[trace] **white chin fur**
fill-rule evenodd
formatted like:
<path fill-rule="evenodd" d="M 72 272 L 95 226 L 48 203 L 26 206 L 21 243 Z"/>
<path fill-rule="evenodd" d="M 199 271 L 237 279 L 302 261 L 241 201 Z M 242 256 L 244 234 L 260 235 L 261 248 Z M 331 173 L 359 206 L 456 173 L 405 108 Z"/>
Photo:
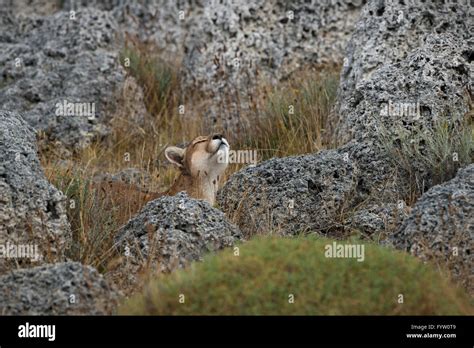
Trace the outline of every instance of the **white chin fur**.
<path fill-rule="evenodd" d="M 221 139 L 223 140 L 214 139 L 216 140 L 211 140 L 211 145 L 210 147 L 212 151 L 211 152 L 217 151 L 222 142 L 223 143 L 225 144 L 227 149 L 229 148 L 229 145 L 226 139 L 224 138 Z"/>
<path fill-rule="evenodd" d="M 218 164 L 222 164 L 221 165 L 226 167 L 228 165 L 229 157 L 229 147 L 227 146 L 222 146 L 216 153 L 215 157 L 217 161 Z"/>

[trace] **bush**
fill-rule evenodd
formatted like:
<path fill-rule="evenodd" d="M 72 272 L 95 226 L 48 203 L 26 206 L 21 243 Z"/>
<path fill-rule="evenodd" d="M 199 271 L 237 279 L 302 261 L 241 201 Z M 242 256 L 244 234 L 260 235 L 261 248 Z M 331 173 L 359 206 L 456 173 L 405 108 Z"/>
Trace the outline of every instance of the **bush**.
<path fill-rule="evenodd" d="M 334 242 L 328 239 L 304 238 L 291 239 L 266 237 L 255 239 L 239 246 L 239 256 L 234 255 L 235 250 L 226 250 L 216 255 L 210 255 L 201 263 L 195 263 L 189 268 L 170 275 L 163 275 L 151 282 L 142 293 L 131 298 L 119 308 L 119 314 L 150 315 L 365 315 L 371 314 L 384 315 L 473 314 L 472 308 L 465 293 L 452 285 L 437 271 L 406 254 L 365 243 L 365 261 L 359 262 L 353 258 L 325 258 L 325 246 Z M 404 303 L 398 303 L 400 293 L 404 296 Z M 180 303 L 180 294 L 184 295 L 185 303 Z M 294 294 L 294 303 L 290 303 L 290 294 Z"/>

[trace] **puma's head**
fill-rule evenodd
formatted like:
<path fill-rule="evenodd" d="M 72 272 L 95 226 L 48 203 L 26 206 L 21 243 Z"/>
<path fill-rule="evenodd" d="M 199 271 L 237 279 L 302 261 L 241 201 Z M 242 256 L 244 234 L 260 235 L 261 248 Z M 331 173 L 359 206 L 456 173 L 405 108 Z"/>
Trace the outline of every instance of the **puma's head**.
<path fill-rule="evenodd" d="M 168 194 L 174 194 L 181 191 L 186 191 L 192 197 L 206 200 L 213 205 L 219 182 L 219 181 L 228 164 L 229 145 L 226 139 L 220 134 L 212 134 L 208 136 L 200 136 L 191 141 L 185 148 L 181 148 L 173 146 L 166 148 L 165 153 L 166 158 L 180 169 L 181 174 L 168 192 Z"/>

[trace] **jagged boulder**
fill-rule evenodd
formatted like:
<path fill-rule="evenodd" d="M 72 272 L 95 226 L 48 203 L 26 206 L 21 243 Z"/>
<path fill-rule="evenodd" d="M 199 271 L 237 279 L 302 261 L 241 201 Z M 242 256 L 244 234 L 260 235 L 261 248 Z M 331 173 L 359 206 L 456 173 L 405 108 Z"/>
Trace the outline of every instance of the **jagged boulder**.
<path fill-rule="evenodd" d="M 313 155 L 298 156 L 269 160 L 255 167 L 249 167 L 234 174 L 219 192 L 217 198 L 219 207 L 225 211 L 231 220 L 236 222 L 247 237 L 256 234 L 273 233 L 285 235 L 293 235 L 310 231 L 325 231 L 338 226 L 335 215 L 342 214 L 345 207 L 351 206 L 356 198 L 352 193 L 357 185 L 357 168 L 355 162 L 343 154 L 337 151 L 327 151 Z"/>
<path fill-rule="evenodd" d="M 36 15 L 46 15 L 51 14 L 60 10 L 62 5 L 63 0 L 2 0 L 2 7 L 7 8 L 11 10 L 15 13 L 20 13 L 23 15 L 31 16 Z"/>
<path fill-rule="evenodd" d="M 114 309 L 119 297 L 119 293 L 105 281 L 103 277 L 94 268 L 74 262 L 65 262 L 67 263 L 50 264 L 28 269 L 16 270 L 0 278 L 0 315 L 99 315 L 110 314 Z"/>
<path fill-rule="evenodd" d="M 257 234 L 275 233 L 285 235 L 296 235 L 306 232 L 318 232 L 338 237 L 346 228 L 359 228 L 352 218 L 355 208 L 361 209 L 370 204 L 383 204 L 388 196 L 395 201 L 397 189 L 393 182 L 387 182 L 391 174 L 388 161 L 379 154 L 376 148 L 369 147 L 364 143 L 353 143 L 335 150 L 327 150 L 314 154 L 271 159 L 253 167 L 247 167 L 232 175 L 226 183 L 219 191 L 217 197 L 218 205 L 234 223 L 238 225 L 246 236 Z M 397 208 L 386 212 L 386 218 L 390 221 L 398 215 Z"/>
<path fill-rule="evenodd" d="M 339 113 L 343 120 L 338 129 L 340 138 L 361 140 L 377 138 L 383 131 L 391 130 L 397 127 L 409 130 L 418 130 L 425 131 L 433 128 L 437 121 L 446 120 L 454 125 L 458 124 L 468 111 L 471 100 L 468 89 L 473 80 L 474 72 L 471 56 L 474 52 L 468 43 L 449 33 L 428 35 L 422 44 L 411 52 L 399 62 L 386 64 L 371 72 L 370 76 L 358 81 L 350 97 L 342 99 L 338 95 L 338 99 L 341 106 Z"/>
<path fill-rule="evenodd" d="M 70 245 L 72 236 L 66 214 L 65 201 L 64 195 L 48 182 L 41 167 L 37 154 L 35 135 L 31 128 L 18 113 L 0 110 L 0 244 L 3 257 L 0 258 L 0 274 L 10 268 L 28 264 L 33 261 L 45 260 L 55 262 L 64 258 L 64 252 Z M 21 257 L 20 248 L 33 253 L 33 256 Z M 13 257 L 4 256 L 7 254 Z"/>
<path fill-rule="evenodd" d="M 45 16 L 15 14 L 7 9 L 2 11 L 0 43 L 3 48 L 0 54 L 0 103 L 4 109 L 23 113 L 25 120 L 36 129 L 44 131 L 48 140 L 58 141 L 69 148 L 84 148 L 94 139 L 102 137 L 110 133 L 109 124 L 116 109 L 120 109 L 121 104 L 128 94 L 122 91 L 131 85 L 126 83 L 126 73 L 118 59 L 120 47 L 116 21 L 109 12 L 86 8 L 72 14 L 66 11 L 61 11 Z M 137 112 L 142 112 L 145 108 L 136 106 Z M 143 116 L 128 115 L 134 120 Z"/>
<path fill-rule="evenodd" d="M 177 268 L 186 266 L 189 262 L 201 259 L 205 253 L 212 252 L 232 245 L 242 237 L 239 229 L 228 221 L 222 212 L 214 208 L 204 201 L 190 198 L 186 193 L 182 192 L 174 196 L 164 196 L 150 202 L 133 218 L 119 230 L 116 240 L 116 244 L 124 262 L 119 272 L 132 283 L 137 282 L 136 276 L 143 267 L 151 267 L 154 272 L 170 272 Z"/>
<path fill-rule="evenodd" d="M 465 89 L 472 84 L 473 78 L 472 56 L 473 58 L 472 41 L 474 27 L 470 18 L 471 7 L 466 3 L 439 2 L 389 1 L 380 0 L 369 2 L 363 9 L 347 48 L 338 91 L 336 111 L 337 120 L 334 124 L 333 132 L 338 139 L 345 141 L 374 134 L 374 123 L 378 120 L 390 127 L 395 123 L 402 123 L 408 127 L 420 122 L 428 128 L 433 120 L 448 113 L 450 118 L 455 119 L 463 116 L 467 110 L 467 104 L 469 97 Z M 383 104 L 394 103 L 418 103 L 421 116 L 416 113 L 399 115 L 393 113 L 381 116 Z"/>
<path fill-rule="evenodd" d="M 409 252 L 425 260 L 432 260 L 448 266 L 454 275 L 470 289 L 474 291 L 474 285 L 472 281 L 472 273 L 474 261 L 474 164 L 459 171 L 455 178 L 440 185 L 434 186 L 417 201 L 408 217 L 394 234 L 390 236 L 389 243 L 395 247 Z"/>
<path fill-rule="evenodd" d="M 468 20 L 469 6 L 463 4 L 421 3 L 372 1 L 365 7 L 348 46 L 345 64 L 341 74 L 341 80 L 337 98 L 336 113 L 339 117 L 338 121 L 333 121 L 334 131 L 331 135 L 340 142 L 359 143 L 378 150 L 380 156 L 393 157 L 388 153 L 396 153 L 409 142 L 412 152 L 404 154 L 405 158 L 391 158 L 386 167 L 392 170 L 394 186 L 393 197 L 408 197 L 415 191 L 423 192 L 441 181 L 434 171 L 433 162 L 428 156 L 442 157 L 441 149 L 436 149 L 437 142 L 441 142 L 443 134 L 437 133 L 444 127 L 452 138 L 463 132 L 468 112 L 472 107 L 472 83 L 474 75 L 472 40 L 473 27 Z M 458 168 L 470 162 L 464 158 L 462 162 L 451 162 L 448 178 L 452 177 Z M 386 203 L 393 203 L 393 199 L 387 196 Z M 453 157 L 458 148 L 446 156 Z M 433 139 L 434 145 L 430 145 L 428 140 Z M 460 139 L 451 139 L 453 144 Z"/>
<path fill-rule="evenodd" d="M 410 208 L 405 205 L 403 201 L 396 204 L 393 203 L 389 204 L 372 204 L 356 210 L 353 215 L 347 219 L 348 226 L 357 231 L 364 237 L 378 236 L 378 239 L 383 238 L 392 233 L 404 220 L 407 216 Z"/>
<path fill-rule="evenodd" d="M 72 2 L 65 2 L 62 8 L 66 11 L 78 11 L 85 7 L 96 8 L 102 11 L 108 11 L 118 24 L 121 31 L 142 42 L 152 42 L 158 49 L 162 50 L 163 56 L 174 60 L 183 55 L 183 44 L 186 38 L 197 36 L 204 21 L 209 19 L 205 15 L 205 11 L 212 6 L 211 2 L 206 0 L 190 1 L 189 0 L 176 2 L 175 1 L 157 0 L 152 1 L 146 0 L 112 0 L 98 1 L 81 0 Z"/>

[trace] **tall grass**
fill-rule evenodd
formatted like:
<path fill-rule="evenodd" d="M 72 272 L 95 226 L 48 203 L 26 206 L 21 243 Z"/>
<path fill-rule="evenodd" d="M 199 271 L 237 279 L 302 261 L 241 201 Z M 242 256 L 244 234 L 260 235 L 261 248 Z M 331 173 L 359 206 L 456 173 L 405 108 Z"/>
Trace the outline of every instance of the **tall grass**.
<path fill-rule="evenodd" d="M 309 68 L 294 75 L 291 80 L 276 86 L 271 86 L 269 90 L 263 92 L 264 95 L 259 99 L 263 101 L 259 111 L 259 117 L 254 120 L 253 131 L 244 134 L 241 145 L 257 149 L 261 152 L 261 158 L 265 159 L 305 153 L 316 152 L 329 146 L 324 140 L 324 134 L 326 130 L 330 111 L 334 103 L 339 80 L 339 74 L 338 69 L 334 68 L 328 70 L 318 71 L 313 68 Z"/>

